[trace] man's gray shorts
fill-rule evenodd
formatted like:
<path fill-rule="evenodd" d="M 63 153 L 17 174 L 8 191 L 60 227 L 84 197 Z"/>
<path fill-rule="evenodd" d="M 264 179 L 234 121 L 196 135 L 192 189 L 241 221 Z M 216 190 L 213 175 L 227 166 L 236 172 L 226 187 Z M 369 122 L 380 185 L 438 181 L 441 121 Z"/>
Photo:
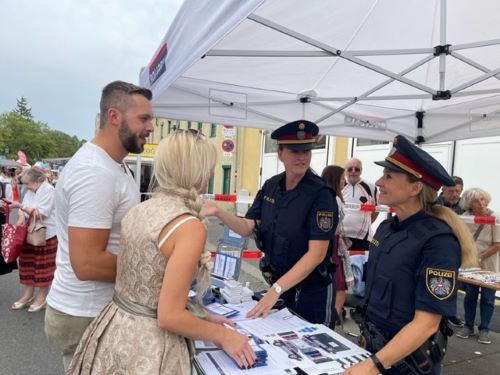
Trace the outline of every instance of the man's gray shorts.
<path fill-rule="evenodd" d="M 65 371 L 69 366 L 72 358 L 75 352 L 79 342 L 87 328 L 94 318 L 90 317 L 80 317 L 69 315 L 47 305 L 45 315 L 45 333 L 49 344 L 61 350 L 63 357 L 63 363 Z"/>

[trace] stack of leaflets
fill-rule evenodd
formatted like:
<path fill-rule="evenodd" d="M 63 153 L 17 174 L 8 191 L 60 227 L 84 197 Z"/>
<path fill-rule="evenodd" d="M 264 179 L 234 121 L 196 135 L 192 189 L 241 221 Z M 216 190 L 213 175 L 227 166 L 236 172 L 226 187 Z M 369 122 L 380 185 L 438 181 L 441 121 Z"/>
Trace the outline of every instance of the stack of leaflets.
<path fill-rule="evenodd" d="M 229 303 L 236 304 L 244 302 L 251 301 L 252 300 L 253 292 L 247 287 L 243 287 L 241 283 L 235 280 L 224 280 L 224 287 L 221 291 L 221 296 Z"/>

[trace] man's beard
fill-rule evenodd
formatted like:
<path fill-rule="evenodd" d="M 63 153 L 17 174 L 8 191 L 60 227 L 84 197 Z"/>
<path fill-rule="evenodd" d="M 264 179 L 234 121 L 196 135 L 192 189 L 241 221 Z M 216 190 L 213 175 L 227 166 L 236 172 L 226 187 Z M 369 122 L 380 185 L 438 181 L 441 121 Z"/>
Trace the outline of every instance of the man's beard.
<path fill-rule="evenodd" d="M 140 144 L 139 140 L 139 136 L 132 133 L 126 121 L 122 120 L 121 126 L 120 126 L 118 134 L 121 142 L 126 151 L 130 153 L 142 153 L 144 149 L 144 145 Z"/>

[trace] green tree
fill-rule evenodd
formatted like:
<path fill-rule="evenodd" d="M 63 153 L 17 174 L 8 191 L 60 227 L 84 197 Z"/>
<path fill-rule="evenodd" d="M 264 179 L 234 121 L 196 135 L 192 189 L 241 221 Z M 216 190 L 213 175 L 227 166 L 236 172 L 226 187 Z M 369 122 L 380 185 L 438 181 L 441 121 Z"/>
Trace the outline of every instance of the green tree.
<path fill-rule="evenodd" d="M 17 100 L 17 104 L 16 109 L 13 110 L 22 117 L 28 120 L 33 120 L 33 117 L 31 111 L 31 107 L 29 107 L 27 100 L 24 96 L 21 96 L 21 98 Z"/>
<path fill-rule="evenodd" d="M 19 114 L 18 111 L 14 110 L 0 115 L 0 154 L 3 154 L 8 149 L 8 153 L 7 158 L 12 159 L 17 158 L 16 151 L 21 150 L 27 155 L 28 161 L 31 164 L 43 158 L 71 157 L 85 141 L 69 135 L 60 131 L 50 129 L 46 123 L 35 121 Z"/>

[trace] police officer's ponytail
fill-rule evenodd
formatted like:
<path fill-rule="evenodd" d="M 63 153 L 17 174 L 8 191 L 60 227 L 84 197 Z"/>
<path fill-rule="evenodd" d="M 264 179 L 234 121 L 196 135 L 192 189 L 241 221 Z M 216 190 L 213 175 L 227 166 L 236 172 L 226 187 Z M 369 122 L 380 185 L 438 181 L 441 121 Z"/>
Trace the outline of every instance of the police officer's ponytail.
<path fill-rule="evenodd" d="M 459 242 L 461 250 L 461 267 L 465 268 L 477 266 L 475 251 L 475 244 L 470 232 L 464 223 L 455 212 L 448 208 L 441 205 L 436 204 L 437 192 L 438 191 L 422 182 L 422 189 L 418 197 L 421 205 L 427 213 L 440 219 L 448 224 L 457 238 Z M 409 182 L 415 182 L 420 181 L 411 175 L 407 174 Z"/>

